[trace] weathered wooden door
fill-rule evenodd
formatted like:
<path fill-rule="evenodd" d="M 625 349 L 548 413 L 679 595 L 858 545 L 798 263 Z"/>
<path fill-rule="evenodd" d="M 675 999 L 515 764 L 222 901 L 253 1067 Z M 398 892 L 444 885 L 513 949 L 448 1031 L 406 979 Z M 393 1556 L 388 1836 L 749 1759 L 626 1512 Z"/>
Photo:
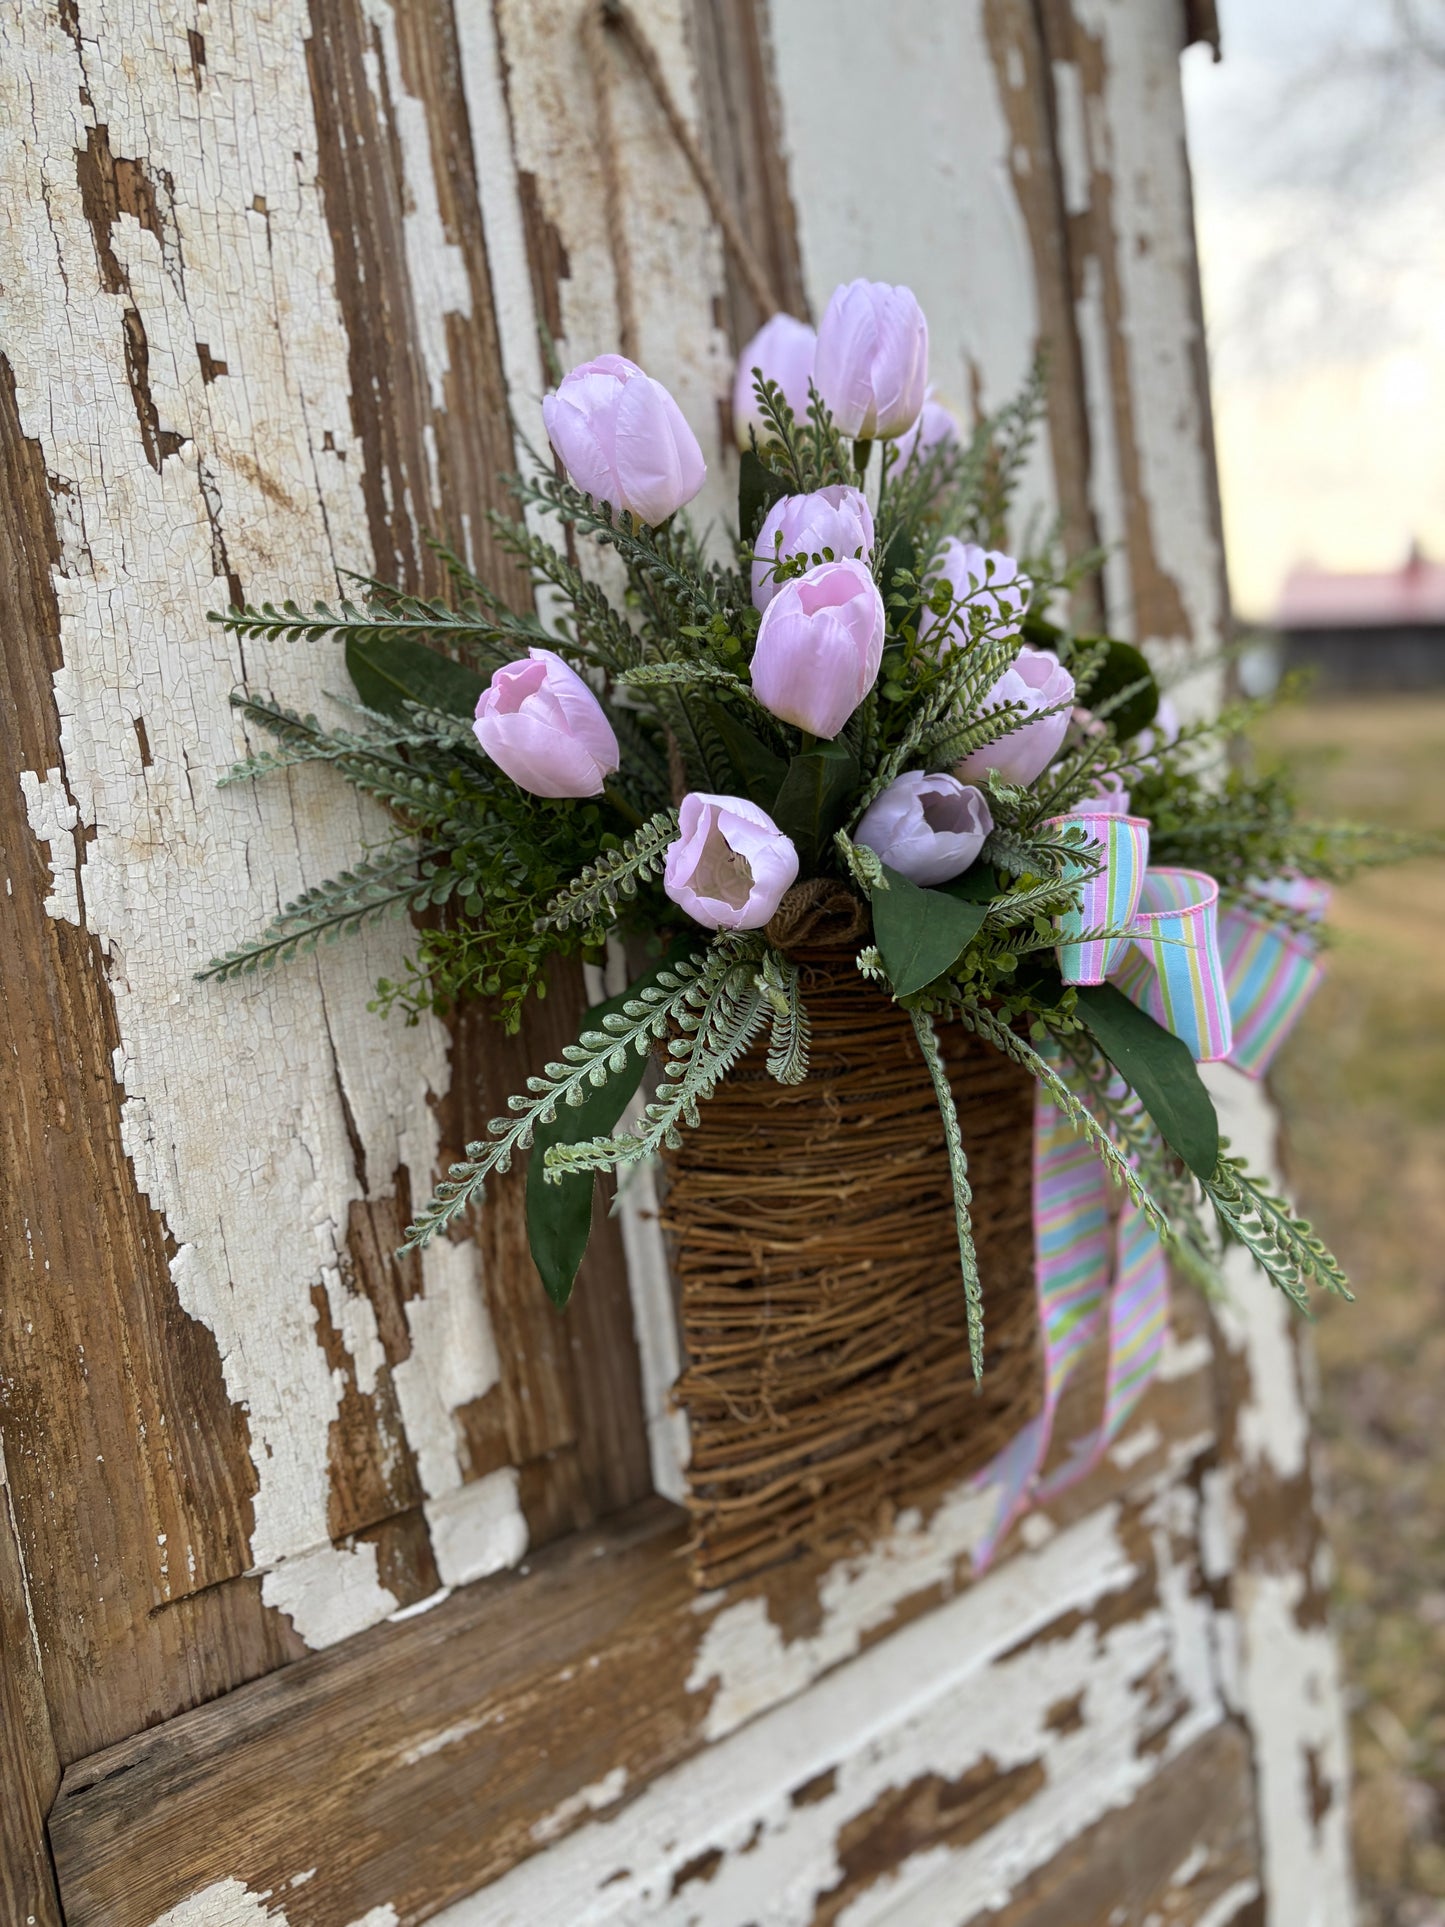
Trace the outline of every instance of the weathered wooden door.
<path fill-rule="evenodd" d="M 0 1616 L 0 1907 L 6 1927 L 387 1927 L 388 1923 L 770 1922 L 1335 1924 L 1349 1919 L 1340 1730 L 1294 1337 L 1278 1302 L 1248 1274 L 1216 1324 L 1185 1302 L 1166 1373 L 1104 1468 L 972 1581 L 982 1502 L 965 1491 L 894 1523 L 867 1554 L 696 1599 L 680 1555 L 670 1302 L 645 1211 L 603 1225 L 572 1313 L 553 1316 L 528 1270 L 515 1197 L 499 1192 L 475 1236 L 399 1266 L 391 1255 L 410 1202 L 537 1053 L 569 1035 L 584 988 L 562 984 L 516 1042 L 481 1020 L 382 1024 L 365 1009 L 370 984 L 400 969 L 406 933 L 387 928 L 241 988 L 196 985 L 191 974 L 377 827 L 352 796 L 308 773 L 259 792 L 215 788 L 242 745 L 227 697 L 242 678 L 306 709 L 343 674 L 325 647 L 240 647 L 205 619 L 230 596 L 334 595 L 341 569 L 434 585 L 428 529 L 505 575 L 487 523 L 515 454 L 508 412 L 535 439 L 544 331 L 570 360 L 617 345 L 619 270 L 634 292 L 638 357 L 673 389 L 708 449 L 713 512 L 733 482 L 719 417 L 732 352 L 758 320 L 634 50 L 616 33 L 585 42 L 580 0 L 0 0 L 0 625 L 3 1009 Z M 800 312 L 855 273 L 911 282 L 932 319 L 936 382 L 963 409 L 1005 400 L 1047 339 L 1055 378 L 1029 494 L 1077 546 L 1105 542 L 1107 617 L 1162 648 L 1210 653 L 1226 620 L 1176 63 L 1194 20 L 1173 0 L 637 0 L 641 25 L 784 304 Z M 608 101 L 625 217 L 610 240 L 598 164 L 598 89 Z M 1263 1107 L 1227 1087 L 1232 1134 L 1269 1148 Z"/>

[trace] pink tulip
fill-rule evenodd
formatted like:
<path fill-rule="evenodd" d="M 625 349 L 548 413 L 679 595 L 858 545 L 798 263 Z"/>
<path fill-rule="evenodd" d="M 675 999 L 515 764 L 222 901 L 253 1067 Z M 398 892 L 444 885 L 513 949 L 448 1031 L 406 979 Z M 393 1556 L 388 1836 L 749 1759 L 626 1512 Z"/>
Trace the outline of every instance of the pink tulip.
<path fill-rule="evenodd" d="M 918 633 L 921 643 L 937 632 L 936 649 L 968 642 L 972 634 L 971 611 L 982 610 L 989 632 L 996 637 L 1018 630 L 1033 586 L 1013 558 L 999 551 L 986 551 L 979 545 L 948 537 L 936 557 L 928 578 L 929 586 L 946 583 L 956 604 L 967 604 L 948 618 L 939 616 L 926 606 L 920 618 Z"/>
<path fill-rule="evenodd" d="M 665 895 L 695 921 L 711 929 L 742 930 L 760 928 L 769 921 L 798 875 L 799 861 L 795 845 L 762 809 L 743 798 L 692 792 L 684 797 L 679 809 L 679 837 L 667 847 L 664 872 Z"/>
<path fill-rule="evenodd" d="M 920 462 L 925 461 L 935 448 L 945 444 L 962 445 L 963 433 L 957 418 L 949 408 L 933 398 L 931 393 L 925 399 L 922 411 L 916 424 L 897 439 L 898 460 L 894 473 L 898 472 L 916 453 Z"/>
<path fill-rule="evenodd" d="M 526 659 L 499 667 L 478 700 L 474 731 L 483 750 L 525 791 L 548 798 L 578 798 L 597 795 L 620 764 L 619 744 L 598 699 L 585 681 L 554 652 L 532 647 Z"/>
<path fill-rule="evenodd" d="M 873 518 L 865 497 L 857 488 L 835 484 L 814 493 L 783 497 L 770 508 L 759 533 L 751 575 L 753 603 L 760 610 L 765 610 L 783 584 L 777 579 L 780 564 L 804 557 L 810 567 L 827 560 L 871 557 L 874 538 Z"/>
<path fill-rule="evenodd" d="M 700 446 L 669 391 L 626 358 L 607 353 L 572 370 L 541 403 L 547 434 L 574 484 L 594 498 L 655 528 L 697 495 L 707 474 Z"/>
<path fill-rule="evenodd" d="M 753 690 L 764 706 L 781 719 L 822 738 L 833 739 L 870 690 L 878 674 L 884 645 L 885 613 L 882 598 L 865 563 L 846 559 L 824 564 L 780 585 L 763 614 L 751 667 Z"/>
<path fill-rule="evenodd" d="M 921 887 L 942 883 L 962 874 L 975 862 L 994 823 L 983 793 L 946 773 L 912 771 L 896 779 L 866 811 L 853 834 L 854 842 L 870 848 L 891 868 Z"/>
<path fill-rule="evenodd" d="M 813 379 L 840 432 L 857 439 L 894 438 L 915 424 L 923 408 L 927 378 L 928 326 L 916 299 L 909 288 L 857 280 L 836 288 L 819 329 Z"/>
<path fill-rule="evenodd" d="M 759 410 L 754 384 L 755 371 L 778 384 L 795 418 L 800 422 L 806 419 L 817 338 L 814 328 L 787 314 L 776 314 L 755 334 L 738 357 L 733 393 L 733 424 L 739 449 L 746 451 L 751 445 L 750 431 L 755 431 L 761 446 L 772 438 Z"/>
<path fill-rule="evenodd" d="M 1032 783 L 1056 756 L 1069 725 L 1075 687 L 1073 677 L 1060 664 L 1054 652 L 1024 647 L 980 705 L 985 712 L 1006 703 L 1021 703 L 1029 715 L 1038 717 L 1003 737 L 976 750 L 954 767 L 954 773 L 965 782 L 980 782 L 991 769 L 1010 784 L 1022 787 Z"/>

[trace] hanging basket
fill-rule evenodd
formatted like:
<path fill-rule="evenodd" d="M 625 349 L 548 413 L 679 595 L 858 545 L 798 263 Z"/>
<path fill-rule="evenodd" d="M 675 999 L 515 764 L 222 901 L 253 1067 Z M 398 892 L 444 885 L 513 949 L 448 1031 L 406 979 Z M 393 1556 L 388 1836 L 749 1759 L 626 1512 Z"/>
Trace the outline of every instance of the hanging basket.
<path fill-rule="evenodd" d="M 948 1169 L 936 1101 L 907 1016 L 856 973 L 850 944 L 792 946 L 813 1028 L 812 1072 L 805 1084 L 783 1088 L 767 1075 L 760 1045 L 705 1105 L 699 1126 L 669 1158 L 664 1222 L 671 1238 L 687 1364 L 673 1391 L 690 1424 L 689 1507 L 694 1521 L 693 1573 L 700 1588 L 729 1584 L 807 1547 L 834 1556 L 866 1542 L 901 1506 L 919 1504 L 982 1466 L 1041 1408 L 1043 1383 L 1032 1261 L 1032 1084 L 1026 1072 L 955 1025 L 941 1025 L 974 1191 L 973 1217 L 986 1316 L 983 1387 L 973 1384 Z"/>

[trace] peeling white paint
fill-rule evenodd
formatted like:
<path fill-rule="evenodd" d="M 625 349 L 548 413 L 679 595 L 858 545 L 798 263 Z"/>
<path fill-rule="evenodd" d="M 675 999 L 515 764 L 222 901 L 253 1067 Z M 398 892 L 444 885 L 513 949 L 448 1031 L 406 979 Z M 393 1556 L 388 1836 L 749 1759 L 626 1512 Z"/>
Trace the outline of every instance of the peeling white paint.
<path fill-rule="evenodd" d="M 78 879 L 72 834 L 79 820 L 77 810 L 66 790 L 61 770 L 49 769 L 42 778 L 30 771 L 20 771 L 19 782 L 23 793 L 29 825 L 37 840 L 47 845 L 53 886 L 43 905 L 46 915 L 78 925 L 80 921 Z"/>
<path fill-rule="evenodd" d="M 361 1542 L 348 1548 L 325 1544 L 280 1561 L 262 1577 L 262 1596 L 264 1603 L 288 1615 L 301 1638 L 312 1648 L 324 1648 L 363 1630 L 393 1613 L 400 1602 L 379 1580 L 376 1546 Z"/>
<path fill-rule="evenodd" d="M 1011 138 L 983 20 L 982 0 L 963 0 L 948 10 L 946 31 L 933 0 L 891 0 L 885 24 L 873 0 L 790 0 L 769 10 L 782 116 L 782 139 L 798 214 L 799 243 L 810 302 L 819 317 L 835 285 L 859 276 L 909 284 L 917 294 L 930 323 L 930 373 L 942 397 L 967 418 L 975 377 L 989 411 L 1015 396 L 1025 383 L 1038 345 L 1039 311 L 1029 234 L 1010 179 Z M 1054 511 L 1052 470 L 1046 429 L 1029 459 L 1020 493 L 1020 517 Z M 1023 85 L 1019 72 L 1004 83 Z"/>
<path fill-rule="evenodd" d="M 625 1768 L 619 1766 L 608 1773 L 599 1781 L 583 1788 L 560 1803 L 558 1807 L 533 1825 L 530 1836 L 539 1845 L 548 1844 L 566 1832 L 575 1820 L 587 1814 L 597 1813 L 619 1801 L 625 1792 L 629 1777 Z"/>
<path fill-rule="evenodd" d="M 267 1907 L 268 1894 L 255 1894 L 239 1880 L 228 1878 L 199 1891 L 155 1919 L 150 1927 L 288 1927 L 285 1910 Z"/>
<path fill-rule="evenodd" d="M 517 1469 L 506 1466 L 475 1481 L 457 1487 L 437 1499 L 426 1501 L 424 1507 L 439 1575 L 447 1586 L 459 1586 L 519 1563 L 528 1546 L 528 1529 L 520 1502 Z"/>
<path fill-rule="evenodd" d="M 482 1396 L 499 1382 L 500 1364 L 482 1290 L 480 1251 L 474 1241 L 458 1242 L 438 1238 L 421 1254 L 425 1293 L 404 1305 L 412 1353 L 393 1368 L 393 1383 L 424 1491 L 436 1499 L 462 1485 L 461 1439 L 454 1414 L 459 1407 Z"/>
<path fill-rule="evenodd" d="M 841 1829 L 885 1795 L 927 1773 L 953 1779 L 990 1760 L 1003 1772 L 1043 1762 L 1042 1784 L 967 1849 L 922 1853 L 860 1896 L 840 1917 L 850 1923 L 962 1921 L 1005 1901 L 1016 1884 L 1087 1826 L 1130 1799 L 1149 1778 L 1222 1716 L 1218 1696 L 1209 1691 L 1178 1721 L 1157 1753 L 1139 1745 L 1159 1720 L 1158 1677 L 1175 1674 L 1182 1630 L 1169 1602 L 1102 1633 L 1087 1617 L 1066 1635 L 1019 1647 L 1030 1634 L 1075 1609 L 1085 1614 L 1134 1575 L 1111 1506 L 1057 1535 L 1047 1552 L 1009 1562 L 970 1591 L 862 1652 L 794 1701 L 762 1715 L 639 1793 L 616 1817 L 581 1828 L 438 1919 L 446 1927 L 598 1927 L 605 1923 L 707 1927 L 803 1927 L 840 1874 L 835 1845 Z M 1070 1733 L 1049 1725 L 1050 1709 L 1082 1692 L 1083 1722 Z M 711 1876 L 672 1887 L 683 1869 L 714 1848 L 725 1855 Z M 834 1783 L 795 1805 L 795 1791 L 831 1771 Z"/>
<path fill-rule="evenodd" d="M 171 1271 L 182 1307 L 214 1333 L 228 1395 L 245 1409 L 257 1479 L 250 1560 L 271 1575 L 265 1592 L 313 1638 L 337 1636 L 396 1607 L 365 1548 L 326 1552 L 330 1432 L 347 1379 L 324 1359 L 311 1292 L 320 1285 L 360 1387 L 374 1385 L 383 1364 L 371 1309 L 346 1290 L 339 1258 L 350 1206 L 361 1194 L 340 1093 L 344 1090 L 377 1196 L 405 1166 L 418 1193 L 430 1184 L 438 1136 L 429 1103 L 448 1083 L 444 1031 L 432 1021 L 379 1036 L 366 999 L 378 974 L 396 974 L 404 937 L 393 927 L 245 985 L 196 985 L 192 972 L 381 833 L 383 814 L 316 774 L 217 793 L 214 780 L 245 747 L 227 698 L 243 678 L 304 710 L 341 676 L 329 645 L 235 643 L 205 620 L 226 595 L 218 549 L 253 594 L 334 595 L 334 566 L 370 566 L 359 447 L 352 438 L 346 332 L 335 298 L 303 45 L 311 24 L 302 0 L 208 18 L 204 87 L 182 70 L 195 10 L 183 0 L 107 0 L 78 49 L 48 10 L 8 3 L 0 11 L 1 162 L 17 217 L 0 231 L 0 284 L 22 426 L 41 441 L 59 524 L 63 669 L 55 676 L 63 765 L 25 785 L 33 825 L 55 862 L 54 914 L 84 917 L 106 955 L 118 1026 L 123 1135 L 138 1181 L 178 1244 Z M 135 160 L 155 185 L 165 241 L 122 214 L 107 237 L 131 292 L 103 292 L 73 159 L 93 125 L 107 126 L 110 153 Z M 411 104 L 392 89 L 408 147 L 411 270 L 443 305 L 460 301 Z M 126 369 L 123 315 L 133 305 L 147 333 L 149 394 L 160 427 L 183 438 L 158 473 L 147 458 Z M 459 1480 L 456 1445 L 429 1409 L 422 1451 L 436 1492 Z M 79 890 L 65 843 L 75 823 L 88 831 Z M 472 1379 L 495 1369 L 495 1350 L 473 1329 Z M 201 376 L 198 341 L 228 368 L 208 385 Z M 198 1567 L 197 1586 L 228 1575 Z M 145 718 L 147 764 L 133 720 Z"/>
<path fill-rule="evenodd" d="M 366 49 L 368 77 L 382 122 L 389 120 L 399 148 L 406 188 L 403 235 L 417 336 L 428 376 L 432 408 L 440 413 L 446 406 L 446 377 L 451 367 L 446 325 L 448 315 L 469 319 L 473 313 L 470 280 L 463 248 L 449 239 L 441 213 L 425 103 L 406 88 L 398 44 L 395 13 L 389 0 L 363 0 L 363 10 L 380 43 L 380 73 L 373 48 Z M 440 502 L 433 448 L 432 471 L 434 504 Z"/>
<path fill-rule="evenodd" d="M 1238 1920 L 1244 1909 L 1258 1899 L 1261 1891 L 1258 1881 L 1252 1878 L 1245 1878 L 1236 1882 L 1199 1917 L 1195 1927 L 1229 1927 Z"/>

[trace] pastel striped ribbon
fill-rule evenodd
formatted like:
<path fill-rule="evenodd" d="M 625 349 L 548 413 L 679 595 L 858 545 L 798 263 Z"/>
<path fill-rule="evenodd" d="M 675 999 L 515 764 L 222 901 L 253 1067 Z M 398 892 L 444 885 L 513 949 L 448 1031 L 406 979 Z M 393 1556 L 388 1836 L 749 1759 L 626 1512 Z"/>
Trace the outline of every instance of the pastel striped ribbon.
<path fill-rule="evenodd" d="M 1040 1089 L 1035 1107 L 1034 1216 L 1036 1286 L 1044 1352 L 1044 1405 L 974 1482 L 994 1493 L 994 1514 L 973 1556 L 976 1571 L 986 1568 L 1008 1532 L 1033 1503 L 1055 1498 L 1098 1466 L 1157 1374 L 1168 1334 L 1168 1264 L 1162 1244 L 1142 1214 L 1128 1199 L 1111 1215 L 1112 1184 L 1095 1154 Z M 1151 997 L 1200 1056 L 1220 1054 L 1252 1077 L 1261 1077 L 1321 978 L 1311 937 L 1243 904 L 1232 904 L 1216 925 L 1218 888 L 1197 873 L 1155 870 L 1140 888 L 1142 914 L 1165 922 L 1199 912 L 1166 942 L 1157 925 L 1142 945 L 1136 935 L 1114 977 L 1147 1008 Z M 1103 1413 L 1098 1429 L 1073 1444 L 1065 1461 L 1045 1476 L 1059 1399 L 1102 1322 L 1107 1326 L 1108 1359 Z M 1250 886 L 1253 894 L 1283 903 L 1301 917 L 1317 922 L 1329 892 L 1300 878 Z M 1172 949 L 1204 958 L 1206 991 L 1198 989 L 1193 971 L 1178 972 L 1169 999 L 1146 983 L 1152 954 L 1168 959 Z M 1211 1050 L 1232 1030 L 1234 1044 Z"/>
<path fill-rule="evenodd" d="M 1094 930 L 1127 930 L 1133 925 L 1148 865 L 1150 826 L 1145 819 L 1099 810 L 1075 812 L 1050 821 L 1049 827 L 1082 830 L 1086 850 L 1098 866 L 1091 874 L 1082 860 L 1065 859 L 1064 875 L 1070 882 L 1082 878 L 1079 906 L 1056 920 L 1060 936 L 1059 961 L 1066 983 L 1102 984 L 1126 947 L 1127 939 L 1085 939 L 1085 933 Z"/>

